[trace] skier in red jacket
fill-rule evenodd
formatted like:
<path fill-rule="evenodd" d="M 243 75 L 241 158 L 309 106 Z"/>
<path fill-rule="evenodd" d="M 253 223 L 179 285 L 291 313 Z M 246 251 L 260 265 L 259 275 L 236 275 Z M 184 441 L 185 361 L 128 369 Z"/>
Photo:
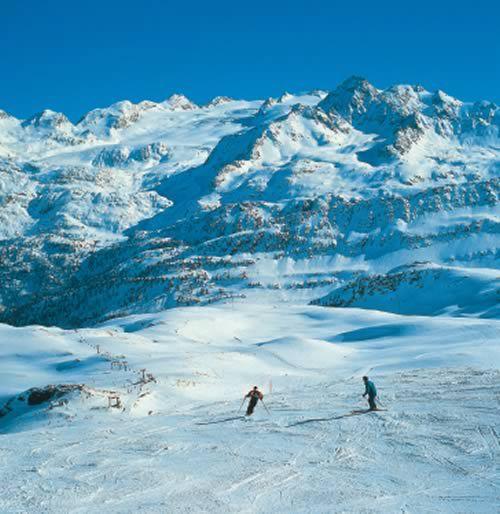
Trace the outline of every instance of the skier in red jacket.
<path fill-rule="evenodd" d="M 249 392 L 245 397 L 246 398 L 250 398 L 246 413 L 247 416 L 250 416 L 253 412 L 258 400 L 263 400 L 264 396 L 260 391 L 259 391 L 257 386 L 253 386 L 255 387 L 251 390 Z"/>

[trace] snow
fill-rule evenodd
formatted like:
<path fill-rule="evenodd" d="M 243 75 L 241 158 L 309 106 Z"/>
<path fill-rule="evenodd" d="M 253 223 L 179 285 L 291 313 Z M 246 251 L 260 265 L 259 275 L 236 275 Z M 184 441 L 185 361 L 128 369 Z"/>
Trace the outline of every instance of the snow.
<path fill-rule="evenodd" d="M 278 295 L 200 307 L 177 308 L 157 314 L 139 315 L 110 321 L 100 327 L 70 331 L 44 327 L 0 328 L 0 398 L 8 398 L 36 385 L 86 383 L 86 392 L 68 394 L 67 401 L 14 410 L 1 420 L 1 482 L 10 485 L 0 495 L 0 512 L 101 512 L 104 505 L 108 512 L 206 511 L 211 512 L 492 512 L 498 493 L 499 420 L 495 397 L 499 392 L 500 330 L 499 320 L 403 316 L 359 309 L 332 309 L 281 302 Z M 256 383 L 264 392 L 269 415 L 260 403 L 253 418 L 239 418 L 238 408 L 244 393 Z M 384 411 L 365 414 L 361 376 L 367 373 L 376 382 Z M 124 409 L 108 407 L 109 390 L 119 395 Z M 155 382 L 138 384 L 142 368 L 153 374 Z M 116 361 L 127 361 L 127 371 L 116 367 Z"/>
<path fill-rule="evenodd" d="M 333 291 L 325 297 L 317 301 L 320 305 L 329 305 L 338 306 L 345 305 L 405 314 L 435 315 L 444 314 L 461 316 L 498 317 L 500 301 L 500 271 L 477 268 L 472 269 L 443 267 L 426 263 L 395 268 L 384 275 L 376 275 L 356 281 Z"/>
<path fill-rule="evenodd" d="M 0 322 L 0 336 L 0 512 L 246 512 L 250 513 L 493 512 L 498 502 L 499 398 L 499 126 L 498 107 L 490 102 L 464 103 L 440 91 L 430 93 L 419 86 L 397 85 L 381 91 L 360 77 L 352 77 L 330 92 L 289 93 L 262 101 L 219 97 L 200 107 L 179 93 L 160 103 L 123 101 L 88 112 L 77 124 L 48 109 L 24 121 L 0 112 Z M 368 373 L 379 389 L 382 411 L 367 413 L 361 377 Z M 255 384 L 266 394 L 251 418 L 242 417 L 241 398 Z"/>

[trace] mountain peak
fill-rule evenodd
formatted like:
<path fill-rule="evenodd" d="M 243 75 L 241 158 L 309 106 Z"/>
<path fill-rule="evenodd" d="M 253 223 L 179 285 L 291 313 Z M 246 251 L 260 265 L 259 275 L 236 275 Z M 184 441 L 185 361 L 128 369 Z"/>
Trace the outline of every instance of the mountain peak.
<path fill-rule="evenodd" d="M 72 125 L 66 116 L 62 113 L 56 112 L 49 109 L 45 109 L 29 118 L 22 123 L 23 127 L 28 127 L 30 126 L 38 128 L 55 128 L 60 127 L 63 125 Z"/>
<path fill-rule="evenodd" d="M 357 90 L 369 90 L 373 87 L 368 80 L 363 77 L 354 75 L 348 78 L 341 83 L 336 89 L 339 90 L 344 90 L 348 91 L 353 92 Z"/>
<path fill-rule="evenodd" d="M 198 106 L 188 98 L 184 95 L 180 94 L 173 94 L 163 103 L 170 107 L 174 110 L 192 110 L 198 108 Z"/>
<path fill-rule="evenodd" d="M 0 292 L 0 321 L 75 325 L 94 323 L 116 315 L 183 304 L 214 302 L 224 294 L 244 293 L 261 279 L 253 273 L 287 272 L 272 283 L 288 280 L 287 259 L 310 259 L 312 277 L 295 277 L 313 299 L 315 288 L 350 280 L 372 262 L 407 264 L 407 259 L 461 260 L 472 267 L 484 266 L 496 259 L 497 230 L 490 208 L 498 203 L 498 108 L 491 103 L 463 104 L 442 92 L 431 93 L 412 85 L 397 85 L 382 91 L 363 78 L 350 76 L 322 101 L 308 92 L 265 101 L 228 101 L 224 96 L 199 109 L 184 95 L 173 95 L 166 101 L 133 103 L 126 100 L 92 111 L 74 128 L 62 114 L 46 109 L 25 122 L 0 121 L 0 273 L 5 291 Z M 329 268 L 333 257 L 346 264 L 341 277 Z M 449 115 L 444 108 L 460 107 Z M 265 262 L 253 265 L 265 253 Z"/>
<path fill-rule="evenodd" d="M 284 91 L 277 100 L 277 103 L 284 103 L 290 101 L 293 97 L 293 95 L 287 91 Z"/>
<path fill-rule="evenodd" d="M 14 117 L 5 111 L 1 109 L 0 110 L 0 120 L 7 119 L 14 119 Z"/>
<path fill-rule="evenodd" d="M 328 112 L 334 110 L 338 112 L 350 122 L 354 113 L 360 114 L 367 111 L 367 105 L 375 99 L 378 95 L 378 90 L 371 85 L 366 79 L 358 76 L 352 76 L 343 82 L 333 91 L 326 96 L 317 106 Z"/>
<path fill-rule="evenodd" d="M 208 107 L 218 106 L 220 105 L 232 102 L 234 99 L 230 97 L 226 96 L 216 96 L 205 105 Z"/>
<path fill-rule="evenodd" d="M 462 104 L 462 102 L 451 96 L 447 94 L 441 90 L 438 90 L 434 93 L 433 98 L 433 103 L 452 104 Z"/>

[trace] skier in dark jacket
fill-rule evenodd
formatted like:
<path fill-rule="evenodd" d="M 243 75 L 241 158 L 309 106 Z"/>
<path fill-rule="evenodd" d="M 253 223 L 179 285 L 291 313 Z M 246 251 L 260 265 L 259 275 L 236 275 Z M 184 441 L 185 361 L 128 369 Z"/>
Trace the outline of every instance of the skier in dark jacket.
<path fill-rule="evenodd" d="M 377 391 L 375 386 L 373 382 L 369 380 L 367 376 L 363 376 L 363 381 L 365 385 L 365 392 L 363 393 L 363 397 L 366 397 L 368 394 L 368 401 L 370 409 L 371 410 L 377 410 L 377 406 L 375 402 L 375 400 L 377 396 Z"/>
<path fill-rule="evenodd" d="M 249 416 L 253 413 L 255 407 L 259 399 L 263 400 L 264 395 L 259 391 L 257 386 L 253 386 L 255 387 L 244 397 L 246 398 L 250 398 L 250 400 L 247 408 L 246 415 Z"/>

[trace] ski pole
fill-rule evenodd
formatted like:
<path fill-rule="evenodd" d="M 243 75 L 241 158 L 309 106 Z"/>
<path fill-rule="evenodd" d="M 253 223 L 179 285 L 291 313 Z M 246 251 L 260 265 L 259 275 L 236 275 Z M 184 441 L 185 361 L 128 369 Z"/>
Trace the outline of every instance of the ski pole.
<path fill-rule="evenodd" d="M 243 405 L 245 401 L 246 397 L 244 397 L 241 404 L 239 410 L 238 408 L 238 412 L 240 412 L 242 407 L 243 407 Z"/>
<path fill-rule="evenodd" d="M 270 414 L 270 412 L 263 400 L 261 400 L 263 405 L 265 408 L 268 414 Z"/>

